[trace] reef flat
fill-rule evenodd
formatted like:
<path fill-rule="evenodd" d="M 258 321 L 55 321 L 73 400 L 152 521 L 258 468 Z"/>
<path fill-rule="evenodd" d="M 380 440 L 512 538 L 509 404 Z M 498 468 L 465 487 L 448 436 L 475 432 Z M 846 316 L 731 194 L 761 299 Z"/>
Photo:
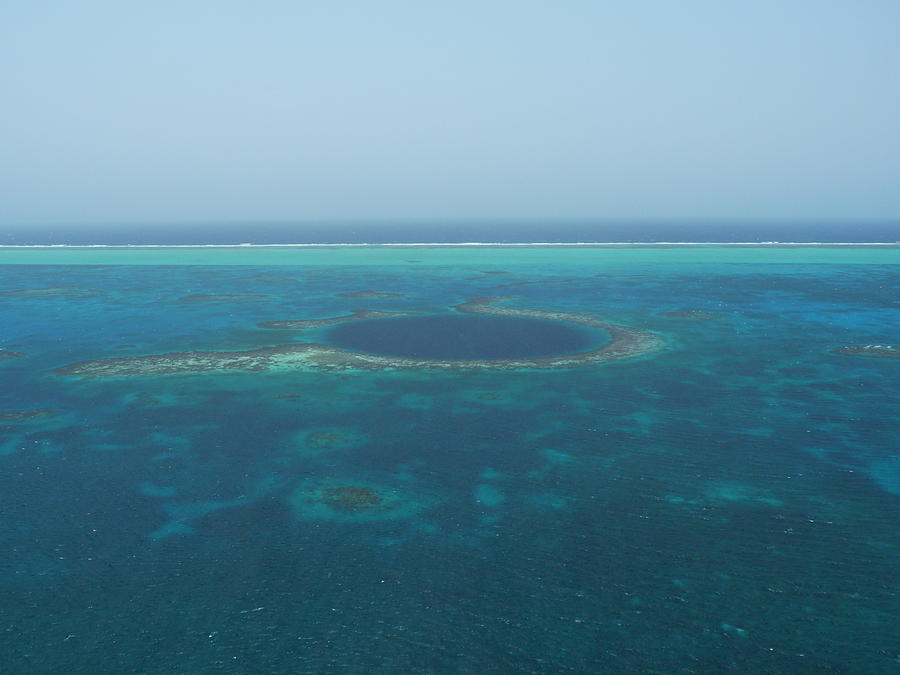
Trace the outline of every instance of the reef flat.
<path fill-rule="evenodd" d="M 403 357 L 390 357 L 350 351 L 320 343 L 294 343 L 235 352 L 201 351 L 177 352 L 155 355 L 107 358 L 76 363 L 56 369 L 55 374 L 93 378 L 217 371 L 310 370 L 483 370 L 558 369 L 598 364 L 647 355 L 662 349 L 665 343 L 660 336 L 637 328 L 610 323 L 590 314 L 509 307 L 496 304 L 507 297 L 480 297 L 455 306 L 455 310 L 463 313 L 528 318 L 567 322 L 602 329 L 610 336 L 609 342 L 593 350 L 550 357 L 480 360 L 423 359 Z M 304 329 L 327 326 L 368 318 L 382 318 L 407 314 L 400 312 L 391 313 L 360 310 L 346 316 L 309 320 L 264 322 L 260 327 Z"/>
<path fill-rule="evenodd" d="M 872 358 L 891 359 L 900 359 L 900 345 L 850 345 L 835 349 L 834 353 Z"/>
<path fill-rule="evenodd" d="M 305 344 L 289 344 L 251 350 L 228 352 L 204 351 L 173 352 L 164 354 L 100 359 L 72 364 L 53 370 L 55 374 L 97 378 L 142 375 L 161 375 L 177 373 L 223 371 L 242 371 L 251 372 L 290 367 L 313 366 L 321 354 L 328 356 L 331 349 L 327 345 Z"/>
<path fill-rule="evenodd" d="M 6 360 L 10 360 L 23 357 L 26 355 L 21 352 L 12 351 L 10 350 L 0 349 L 0 361 Z"/>

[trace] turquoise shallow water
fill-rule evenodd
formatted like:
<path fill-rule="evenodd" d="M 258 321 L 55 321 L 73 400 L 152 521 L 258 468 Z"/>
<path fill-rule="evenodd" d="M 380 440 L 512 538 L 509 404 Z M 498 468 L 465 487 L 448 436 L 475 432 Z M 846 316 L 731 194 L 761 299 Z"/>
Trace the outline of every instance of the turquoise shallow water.
<path fill-rule="evenodd" d="M 834 354 L 844 344 L 896 344 L 900 283 L 896 251 L 753 249 L 738 260 L 693 249 L 628 249 L 590 257 L 579 248 L 524 253 L 484 248 L 467 257 L 453 249 L 340 253 L 291 260 L 204 252 L 203 264 L 164 250 L 134 266 L 116 251 L 90 252 L 89 259 L 33 259 L 0 266 L 0 347 L 22 355 L 0 360 L 0 535 L 4 630 L 0 637 L 0 662 L 6 672 L 163 673 L 329 672 L 660 672 L 889 673 L 900 667 L 897 637 L 900 476 L 896 399 L 900 361 Z M 441 314 L 471 297 L 509 295 L 512 307 L 588 313 L 663 336 L 667 349 L 642 358 L 558 371 L 211 372 L 86 380 L 56 375 L 52 369 L 79 361 L 195 350 L 240 350 L 327 338 L 327 331 L 261 330 L 260 322 L 341 316 L 357 308 Z M 397 295 L 368 298 L 361 290 Z"/>

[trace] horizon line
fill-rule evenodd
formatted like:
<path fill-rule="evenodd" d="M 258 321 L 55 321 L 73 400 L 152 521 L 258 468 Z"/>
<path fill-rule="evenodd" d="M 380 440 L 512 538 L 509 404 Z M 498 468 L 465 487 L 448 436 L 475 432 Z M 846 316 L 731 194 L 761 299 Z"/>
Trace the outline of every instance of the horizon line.
<path fill-rule="evenodd" d="M 375 247 L 574 247 L 681 246 L 724 246 L 747 247 L 767 247 L 788 246 L 792 247 L 847 246 L 900 246 L 900 240 L 887 242 L 815 242 L 769 241 L 724 242 L 708 241 L 696 242 L 686 241 L 624 242 L 396 242 L 368 243 L 364 242 L 352 243 L 325 242 L 311 243 L 276 243 L 258 244 L 254 243 L 222 244 L 213 243 L 201 244 L 162 244 L 140 243 L 116 244 L 0 244 L 0 249 L 26 249 L 137 248 L 276 248 Z"/>

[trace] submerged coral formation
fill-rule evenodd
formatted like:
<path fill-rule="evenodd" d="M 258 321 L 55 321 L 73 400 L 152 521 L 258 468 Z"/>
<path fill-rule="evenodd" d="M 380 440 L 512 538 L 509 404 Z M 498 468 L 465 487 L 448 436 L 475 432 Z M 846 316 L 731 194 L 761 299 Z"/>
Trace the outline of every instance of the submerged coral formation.
<path fill-rule="evenodd" d="M 379 494 L 370 488 L 352 485 L 322 488 L 320 499 L 333 508 L 352 511 L 376 507 L 384 503 L 384 499 Z"/>
<path fill-rule="evenodd" d="M 489 275 L 504 275 L 509 273 L 504 270 L 482 270 L 478 272 L 484 276 L 476 277 L 466 277 L 466 280 L 471 281 L 475 281 L 487 279 Z"/>
<path fill-rule="evenodd" d="M 867 345 L 852 345 L 840 347 L 834 350 L 835 353 L 856 356 L 887 359 L 900 359 L 900 345 L 892 345 L 871 344 Z"/>
<path fill-rule="evenodd" d="M 678 318 L 705 321 L 720 318 L 722 315 L 718 313 L 699 311 L 672 311 L 668 312 L 663 312 L 658 315 L 670 318 Z"/>
<path fill-rule="evenodd" d="M 4 291 L 0 292 L 0 297 L 23 297 L 34 298 L 63 296 L 61 297 L 84 296 L 98 295 L 98 291 L 73 287 L 51 287 L 49 288 L 21 289 L 9 291 Z"/>
<path fill-rule="evenodd" d="M 0 361 L 6 360 L 10 360 L 23 357 L 26 355 L 21 352 L 12 351 L 10 350 L 0 349 Z"/>
<path fill-rule="evenodd" d="M 365 445 L 368 439 L 365 435 L 350 428 L 334 427 L 328 427 L 302 431 L 294 435 L 290 447 L 294 453 L 304 456 L 316 456 L 333 452 L 355 448 Z"/>
<path fill-rule="evenodd" d="M 342 444 L 346 439 L 344 435 L 339 432 L 331 430 L 326 430 L 312 433 L 307 437 L 306 442 L 310 447 L 325 449 L 331 448 Z"/>
<path fill-rule="evenodd" d="M 257 325 L 261 328 L 274 329 L 283 329 L 302 330 L 325 327 L 350 321 L 391 317 L 408 315 L 408 312 L 384 312 L 372 310 L 354 310 L 351 314 L 343 316 L 320 319 L 288 320 L 263 322 Z"/>
<path fill-rule="evenodd" d="M 270 296 L 254 294 L 193 294 L 179 298 L 179 302 L 188 303 L 205 303 L 228 302 L 249 302 L 265 300 Z"/>
<path fill-rule="evenodd" d="M 19 422 L 48 417 L 55 414 L 55 410 L 51 409 L 26 409 L 22 410 L 0 410 L 0 422 Z"/>
<path fill-rule="evenodd" d="M 555 369 L 597 364 L 642 356 L 658 351 L 665 345 L 657 334 L 635 328 L 607 322 L 591 314 L 517 308 L 497 304 L 505 297 L 472 298 L 453 309 L 463 313 L 562 321 L 602 329 L 610 338 L 606 344 L 588 351 L 549 357 L 479 360 L 430 359 L 382 356 L 348 351 L 328 345 L 313 343 L 294 343 L 235 352 L 195 351 L 131 357 L 114 357 L 72 364 L 55 370 L 56 374 L 86 377 L 105 377 L 215 371 L 310 370 L 330 371 L 404 369 L 431 370 L 482 370 Z M 332 325 L 347 321 L 405 315 L 401 312 L 358 311 L 346 316 L 312 320 L 266 322 L 260 326 L 267 328 L 312 328 Z"/>
<path fill-rule="evenodd" d="M 337 293 L 337 297 L 347 298 L 368 299 L 391 298 L 395 298 L 404 297 L 404 294 L 390 292 L 371 290 L 363 290 L 359 291 Z"/>
<path fill-rule="evenodd" d="M 568 278 L 566 279 L 551 279 L 527 281 L 512 282 L 496 286 L 497 289 L 531 285 L 540 285 L 555 284 L 570 283 L 579 280 L 577 279 Z"/>
<path fill-rule="evenodd" d="M 426 506 L 426 502 L 402 493 L 391 487 L 353 480 L 346 482 L 331 481 L 327 482 L 313 482 L 302 484 L 294 490 L 289 499 L 297 516 L 305 520 L 328 520 L 348 522 L 362 522 L 384 520 L 396 520 L 414 517 Z"/>

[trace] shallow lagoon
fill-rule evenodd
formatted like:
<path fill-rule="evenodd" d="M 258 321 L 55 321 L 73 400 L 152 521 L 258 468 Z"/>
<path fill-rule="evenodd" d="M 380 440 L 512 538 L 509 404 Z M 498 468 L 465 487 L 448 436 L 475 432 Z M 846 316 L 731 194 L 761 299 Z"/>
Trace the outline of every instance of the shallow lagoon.
<path fill-rule="evenodd" d="M 844 345 L 896 343 L 900 252 L 888 249 L 777 249 L 758 247 L 732 260 L 693 249 L 551 250 L 482 249 L 468 256 L 442 249 L 291 252 L 289 265 L 202 251 L 204 265 L 177 265 L 179 252 L 140 251 L 142 265 L 128 265 L 132 251 L 53 251 L 0 267 L 1 347 L 17 356 L 1 360 L 0 443 L 4 607 L 3 663 L 16 672 L 304 672 L 333 669 L 379 672 L 891 672 L 896 666 L 899 473 L 895 408 L 900 362 L 834 353 Z M 264 322 L 342 316 L 359 309 L 441 315 L 471 298 L 503 295 L 515 307 L 586 313 L 660 334 L 666 349 L 641 358 L 549 371 L 222 372 L 91 379 L 55 376 L 52 371 L 73 362 L 191 350 L 232 351 L 328 337 L 326 332 L 258 328 Z"/>

